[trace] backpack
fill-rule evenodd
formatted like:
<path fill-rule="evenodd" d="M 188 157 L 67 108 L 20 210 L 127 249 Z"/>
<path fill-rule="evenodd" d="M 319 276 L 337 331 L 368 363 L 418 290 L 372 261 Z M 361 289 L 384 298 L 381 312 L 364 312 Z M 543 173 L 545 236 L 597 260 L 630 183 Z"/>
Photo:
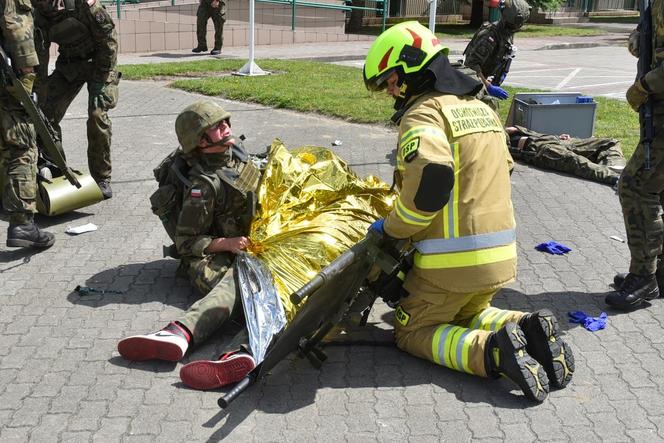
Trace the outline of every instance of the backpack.
<path fill-rule="evenodd" d="M 191 168 L 184 158 L 184 153 L 180 147 L 166 157 L 153 171 L 155 178 L 158 183 L 158 188 L 150 197 L 151 208 L 153 213 L 158 216 L 171 240 L 175 242 L 176 228 L 183 201 L 184 193 L 192 184 L 188 177 Z M 220 190 L 220 181 L 200 173 L 196 176 L 209 183 L 214 192 L 216 198 Z M 178 258 L 175 244 L 164 248 L 164 255 Z"/>

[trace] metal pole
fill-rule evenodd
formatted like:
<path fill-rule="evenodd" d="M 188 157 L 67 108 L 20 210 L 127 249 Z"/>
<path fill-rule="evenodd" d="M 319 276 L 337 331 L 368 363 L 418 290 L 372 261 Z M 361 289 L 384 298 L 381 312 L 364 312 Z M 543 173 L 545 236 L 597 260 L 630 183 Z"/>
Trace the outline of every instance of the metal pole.
<path fill-rule="evenodd" d="M 437 0 L 431 0 L 430 3 L 430 11 L 429 24 L 429 28 L 431 32 L 435 33 L 436 18 Z"/>
<path fill-rule="evenodd" d="M 293 32 L 295 31 L 296 11 L 296 0 L 292 0 L 291 20 L 291 28 Z"/>
<path fill-rule="evenodd" d="M 254 0 L 249 0 L 249 61 L 239 70 L 233 74 L 249 76 L 260 75 L 265 75 L 270 73 L 263 70 L 257 65 L 254 62 L 254 46 L 255 24 L 254 16 L 255 2 Z"/>
<path fill-rule="evenodd" d="M 121 18 L 121 13 L 120 0 L 116 0 L 116 9 L 117 19 L 120 20 Z"/>

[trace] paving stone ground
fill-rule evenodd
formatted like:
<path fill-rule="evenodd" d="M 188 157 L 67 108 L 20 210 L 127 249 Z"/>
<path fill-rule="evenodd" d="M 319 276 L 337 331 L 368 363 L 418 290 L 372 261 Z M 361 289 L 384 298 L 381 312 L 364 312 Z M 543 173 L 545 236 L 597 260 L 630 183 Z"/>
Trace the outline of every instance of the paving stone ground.
<path fill-rule="evenodd" d="M 113 147 L 113 199 L 64 216 L 39 220 L 58 236 L 54 247 L 37 255 L 5 248 L 5 222 L 0 231 L 0 442 L 48 441 L 143 442 L 180 441 L 352 441 L 664 441 L 664 300 L 654 300 L 651 307 L 631 313 L 609 312 L 607 329 L 594 333 L 565 321 L 567 311 L 582 310 L 594 316 L 607 309 L 602 301 L 614 273 L 627 269 L 627 245 L 610 239 L 611 234 L 625 238 L 618 200 L 609 187 L 517 164 L 513 177 L 513 193 L 518 225 L 519 279 L 496 298 L 497 306 L 528 310 L 550 307 L 558 314 L 564 334 L 575 352 L 577 372 L 567 389 L 552 392 L 542 405 L 532 406 L 508 381 L 480 379 L 454 372 L 409 356 L 390 345 L 392 314 L 385 306 L 377 307 L 367 327 L 351 337 L 373 336 L 381 346 L 331 346 L 322 370 L 313 369 L 307 361 L 292 357 L 275 367 L 272 374 L 246 392 L 224 413 L 215 403 L 221 392 L 201 392 L 188 389 L 179 382 L 180 363 L 128 363 L 119 357 L 115 344 L 124 336 L 158 330 L 198 298 L 186 281 L 175 277 L 176 261 L 161 257 L 161 245 L 168 241 L 158 219 L 150 213 L 148 197 L 155 187 L 150 170 L 177 145 L 173 127 L 176 114 L 198 96 L 167 88 L 161 83 L 125 81 L 122 86 L 120 105 L 112 114 L 115 135 Z M 277 135 L 290 147 L 306 144 L 329 146 L 338 138 L 344 143 L 335 149 L 361 175 L 376 174 L 389 181 L 391 152 L 396 137 L 393 129 L 362 125 L 235 102 L 219 101 L 233 113 L 233 130 L 247 135 L 247 146 L 257 153 Z M 65 143 L 72 165 L 85 170 L 85 97 L 78 97 L 64 121 Z M 221 333 L 187 356 L 183 362 L 216 357 L 228 336 Z M 532 249 L 537 243 L 553 239 L 573 248 L 567 256 L 549 256 Z M 82 296 L 73 292 L 77 284 L 119 290 L 124 293 Z M 99 231 L 70 238 L 63 231 L 68 227 L 89 222 L 99 225 Z"/>

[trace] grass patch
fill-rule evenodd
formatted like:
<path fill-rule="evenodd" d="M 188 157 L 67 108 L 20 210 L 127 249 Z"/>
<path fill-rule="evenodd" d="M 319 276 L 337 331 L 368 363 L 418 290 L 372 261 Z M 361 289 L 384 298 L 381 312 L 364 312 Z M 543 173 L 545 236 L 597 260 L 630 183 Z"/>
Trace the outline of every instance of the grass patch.
<path fill-rule="evenodd" d="M 261 60 L 257 63 L 264 69 L 282 73 L 277 75 L 250 77 L 242 77 L 227 75 L 243 66 L 244 60 L 228 59 L 188 62 L 121 66 L 123 77 L 129 79 L 139 79 L 188 75 L 209 75 L 203 78 L 175 80 L 170 86 L 192 92 L 234 100 L 259 103 L 277 108 L 283 108 L 303 112 L 311 112 L 359 123 L 388 124 L 393 111 L 393 100 L 384 93 L 371 93 L 364 88 L 361 69 L 317 62 L 285 60 Z M 638 141 L 638 117 L 625 102 L 597 97 L 598 104 L 595 129 L 595 134 L 600 137 L 609 137 L 619 139 L 627 156 L 631 155 Z M 510 99 L 501 103 L 499 114 L 503 122 L 511 104 Z M 512 98 L 517 92 L 533 92 L 525 89 L 506 86 Z M 210 72 L 217 72 L 217 76 L 209 76 Z"/>
<path fill-rule="evenodd" d="M 578 37 L 589 36 L 593 36 L 606 34 L 605 30 L 590 28 L 577 28 L 565 26 L 526 24 L 517 34 L 517 38 L 536 38 L 560 36 L 574 36 Z M 440 24 L 436 26 L 436 34 L 441 37 L 443 41 L 447 38 L 466 39 L 471 39 L 477 29 L 466 24 Z M 381 26 L 364 27 L 362 33 L 373 35 L 379 35 L 381 32 Z M 428 27 L 427 23 L 422 24 Z"/>

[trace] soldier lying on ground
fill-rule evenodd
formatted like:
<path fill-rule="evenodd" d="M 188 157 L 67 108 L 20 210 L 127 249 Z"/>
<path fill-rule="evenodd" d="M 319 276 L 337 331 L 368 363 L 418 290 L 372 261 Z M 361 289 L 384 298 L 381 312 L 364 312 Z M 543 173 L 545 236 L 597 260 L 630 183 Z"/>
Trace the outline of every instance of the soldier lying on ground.
<path fill-rule="evenodd" d="M 618 140 L 613 139 L 592 137 L 583 139 L 574 138 L 567 134 L 553 135 L 543 134 L 518 126 L 512 126 L 505 129 L 509 137 L 510 152 L 514 158 L 535 166 L 568 173 L 584 178 L 613 186 L 617 183 L 626 162 Z"/>
<path fill-rule="evenodd" d="M 242 306 L 236 290 L 232 264 L 236 253 L 249 246 L 248 234 L 251 217 L 248 207 L 248 191 L 255 191 L 260 177 L 259 171 L 236 144 L 230 128 L 230 114 L 213 101 L 201 100 L 185 108 L 176 119 L 176 133 L 182 149 L 181 158 L 190 166 L 188 176 L 184 178 L 184 196 L 180 207 L 168 207 L 169 203 L 178 204 L 178 194 L 172 184 L 163 186 L 151 197 L 152 209 L 161 217 L 167 231 L 173 236 L 182 267 L 187 273 L 191 282 L 205 297 L 196 302 L 179 318 L 156 333 L 128 337 L 118 342 L 118 350 L 125 359 L 136 361 L 153 359 L 180 361 L 191 344 L 201 344 Z M 255 367 L 254 359 L 247 351 L 245 330 L 238 334 L 218 361 L 196 361 L 184 366 L 180 373 L 183 383 L 197 389 L 211 389 L 238 381 Z M 156 174 L 168 174 L 174 169 L 169 166 L 177 163 L 173 153 L 155 170 Z M 166 177 L 160 177 L 160 185 Z"/>

